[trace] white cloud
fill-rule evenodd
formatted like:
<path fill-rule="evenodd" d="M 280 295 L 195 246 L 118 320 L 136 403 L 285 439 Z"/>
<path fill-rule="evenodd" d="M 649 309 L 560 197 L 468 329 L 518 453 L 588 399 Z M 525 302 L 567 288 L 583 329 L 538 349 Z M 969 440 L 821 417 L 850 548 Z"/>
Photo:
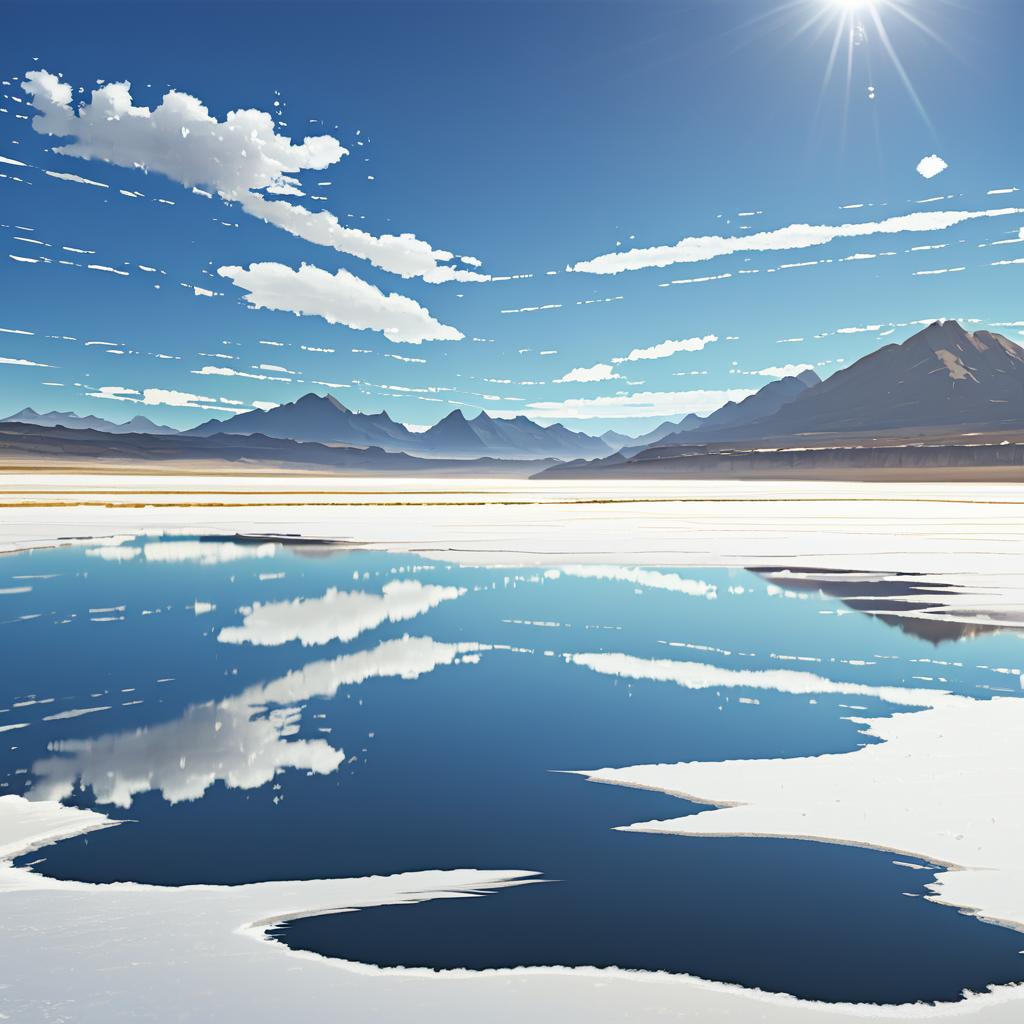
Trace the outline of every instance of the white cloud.
<path fill-rule="evenodd" d="M 501 309 L 499 312 L 503 314 L 515 314 L 540 311 L 563 308 L 561 303 L 553 303 L 537 306 L 530 306 L 517 308 Z"/>
<path fill-rule="evenodd" d="M 140 390 L 118 386 L 102 386 L 93 391 L 87 393 L 87 397 L 121 401 L 152 406 L 169 406 L 183 408 L 192 408 L 210 411 L 239 412 L 237 408 L 218 404 L 217 398 L 161 388 L 147 388 Z"/>
<path fill-rule="evenodd" d="M 574 368 L 560 378 L 556 379 L 553 383 L 592 382 L 620 379 L 619 375 L 614 373 L 611 364 L 599 363 L 589 367 Z"/>
<path fill-rule="evenodd" d="M 245 211 L 312 243 L 329 247 L 366 260 L 376 266 L 405 278 L 419 277 L 430 283 L 488 281 L 489 275 L 445 265 L 454 255 L 447 251 L 434 249 L 427 243 L 410 234 L 376 236 L 361 230 L 343 226 L 334 214 L 327 211 L 311 211 L 300 205 L 277 200 L 268 200 L 256 193 L 248 193 L 242 199 L 242 206 Z"/>
<path fill-rule="evenodd" d="M 219 122 L 195 96 L 171 90 L 154 109 L 133 104 L 130 82 L 109 83 L 93 91 L 91 101 L 72 106 L 72 87 L 47 71 L 29 71 L 21 85 L 39 114 L 33 120 L 33 128 L 41 134 L 69 137 L 71 141 L 53 149 L 59 154 L 103 161 L 119 166 L 158 172 L 190 189 L 206 187 L 227 201 L 238 201 L 246 212 L 302 238 L 369 261 L 376 266 L 406 278 L 419 277 L 432 282 L 486 280 L 488 276 L 446 265 L 455 260 L 454 253 L 436 249 L 411 234 L 375 236 L 362 230 L 345 227 L 328 211 L 314 212 L 295 204 L 262 195 L 302 197 L 298 173 L 304 170 L 322 170 L 340 161 L 349 152 L 331 135 L 307 137 L 298 145 L 276 132 L 273 115 L 252 108 L 231 111 Z M 94 184 L 86 179 L 53 173 L 58 176 Z"/>
<path fill-rule="evenodd" d="M 788 364 L 780 366 L 771 366 L 749 372 L 755 375 L 770 377 L 782 378 L 796 376 L 805 371 L 814 369 L 814 364 Z"/>
<path fill-rule="evenodd" d="M 948 165 L 942 158 L 935 154 L 932 154 L 921 159 L 916 167 L 917 172 L 923 177 L 927 179 L 932 179 L 947 169 Z"/>
<path fill-rule="evenodd" d="M 567 270 L 599 274 L 616 274 L 625 271 L 707 261 L 722 256 L 743 252 L 763 252 L 802 249 L 827 244 L 838 239 L 913 232 L 940 231 L 971 220 L 1023 214 L 1024 208 L 1003 208 L 983 211 L 921 211 L 889 218 L 880 221 L 833 225 L 795 224 L 780 228 L 741 236 L 695 236 L 685 238 L 674 244 L 607 253 L 571 266 Z"/>
<path fill-rule="evenodd" d="M 321 597 L 266 603 L 255 602 L 251 608 L 243 609 L 243 624 L 223 628 L 217 637 L 221 643 L 275 646 L 298 640 L 305 646 L 321 645 L 336 640 L 346 642 L 386 622 L 399 622 L 419 616 L 445 602 L 461 597 L 466 591 L 454 587 L 423 584 L 416 580 L 393 580 L 385 585 L 380 594 L 357 591 L 339 591 L 331 586 Z"/>
<path fill-rule="evenodd" d="M 110 188 L 106 183 L 99 182 L 70 173 L 52 171 L 48 169 L 45 174 L 56 179 L 85 184 L 103 188 Z"/>
<path fill-rule="evenodd" d="M 718 339 L 714 334 L 678 340 L 666 340 L 656 345 L 644 348 L 634 348 L 628 355 L 611 358 L 611 364 L 616 364 L 665 358 L 680 352 L 694 352 L 699 351 Z M 589 367 L 578 367 L 552 382 L 557 384 L 566 383 L 585 383 L 621 379 L 620 375 L 614 372 L 614 366 L 607 363 L 599 363 Z M 541 351 L 541 355 L 550 354 Z"/>
<path fill-rule="evenodd" d="M 394 293 L 387 294 L 342 268 L 333 274 L 304 262 L 297 271 L 278 262 L 252 263 L 248 269 L 237 266 L 223 266 L 218 269 L 219 274 L 247 292 L 246 298 L 253 307 L 287 311 L 300 315 L 318 315 L 331 324 L 341 323 L 355 330 L 380 330 L 390 341 L 419 344 L 425 340 L 459 340 L 464 337 L 461 332 L 434 319 L 426 309 L 410 298 Z"/>
<path fill-rule="evenodd" d="M 709 344 L 718 340 L 714 334 L 705 336 L 679 340 L 666 340 L 659 344 L 645 348 L 635 348 L 627 356 L 613 359 L 613 363 L 666 358 L 679 352 L 690 352 L 701 351 Z"/>
<path fill-rule="evenodd" d="M 50 364 L 43 363 L 21 358 L 5 357 L 0 357 L 0 364 L 7 365 L 43 368 L 55 368 Z"/>
<path fill-rule="evenodd" d="M 191 374 L 207 376 L 225 376 L 238 377 L 263 381 L 287 382 L 291 384 L 292 380 L 290 377 L 275 376 L 264 374 L 251 373 L 224 366 L 211 366 L 207 365 L 198 370 L 191 370 Z"/>
<path fill-rule="evenodd" d="M 728 401 L 740 401 L 754 392 L 744 389 L 698 390 L 675 392 L 641 392 L 625 395 L 533 402 L 514 412 L 507 410 L 487 410 L 490 416 L 524 415 L 539 420 L 594 419 L 599 418 L 671 418 L 692 413 L 702 416 L 714 411 Z"/>

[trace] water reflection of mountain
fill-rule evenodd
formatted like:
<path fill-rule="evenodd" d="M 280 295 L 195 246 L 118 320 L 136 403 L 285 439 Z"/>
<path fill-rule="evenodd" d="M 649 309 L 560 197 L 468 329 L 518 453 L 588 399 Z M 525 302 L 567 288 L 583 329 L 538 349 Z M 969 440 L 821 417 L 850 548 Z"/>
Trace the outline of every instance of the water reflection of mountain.
<path fill-rule="evenodd" d="M 945 599 L 960 592 L 955 585 L 924 578 L 917 573 L 884 573 L 800 567 L 754 566 L 747 570 L 784 590 L 795 593 L 818 592 L 841 601 L 849 609 L 871 617 L 906 634 L 936 645 L 1004 631 L 1016 631 L 1013 624 L 1000 625 L 953 618 L 957 613 Z M 968 614 L 973 618 L 979 612 L 972 609 Z M 986 617 L 997 618 L 998 614 L 988 613 Z"/>

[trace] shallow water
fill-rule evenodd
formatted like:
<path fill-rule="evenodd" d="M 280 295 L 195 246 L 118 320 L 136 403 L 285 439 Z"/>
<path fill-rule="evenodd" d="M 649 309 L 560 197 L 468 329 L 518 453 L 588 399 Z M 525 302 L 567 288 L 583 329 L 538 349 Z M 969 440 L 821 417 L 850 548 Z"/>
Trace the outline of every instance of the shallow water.
<path fill-rule="evenodd" d="M 920 899 L 932 872 L 901 866 L 908 858 L 850 847 L 756 838 L 704 839 L 617 832 L 613 827 L 701 808 L 663 794 L 592 784 L 564 771 L 660 762 L 803 756 L 854 750 L 867 740 L 850 718 L 891 714 L 897 708 L 868 695 L 792 694 L 740 685 L 696 689 L 596 672 L 566 656 L 604 651 L 746 671 L 788 669 L 843 683 L 946 689 L 980 699 L 1020 688 L 1020 636 L 1009 632 L 978 632 L 896 616 L 913 581 L 818 580 L 798 583 L 763 565 L 757 571 L 599 568 L 495 569 L 323 546 L 177 537 L 128 540 L 118 547 L 51 549 L 4 558 L 0 586 L 0 637 L 8 661 L 0 696 L 0 792 L 61 799 L 132 822 L 25 857 L 56 878 L 171 884 L 328 877 L 459 867 L 534 870 L 542 881 L 474 899 L 380 908 L 298 921 L 277 932 L 291 946 L 364 962 L 438 967 L 591 964 L 681 972 L 827 1000 L 892 1002 L 956 998 L 963 989 L 1024 978 L 1021 936 Z"/>

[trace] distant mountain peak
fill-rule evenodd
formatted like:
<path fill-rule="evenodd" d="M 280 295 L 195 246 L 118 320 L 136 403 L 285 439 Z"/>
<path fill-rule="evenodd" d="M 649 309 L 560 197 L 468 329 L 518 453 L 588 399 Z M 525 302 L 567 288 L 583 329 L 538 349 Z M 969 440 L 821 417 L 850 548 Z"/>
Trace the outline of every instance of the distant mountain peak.
<path fill-rule="evenodd" d="M 823 433 L 882 433 L 888 431 L 953 431 L 1016 426 L 1024 421 L 1024 350 L 1009 339 L 986 330 L 969 331 L 957 320 L 935 320 L 902 342 L 888 344 L 868 354 L 807 389 L 770 416 L 748 423 L 740 436 L 779 437 Z"/>
<path fill-rule="evenodd" d="M 350 410 L 331 394 L 318 395 L 314 392 L 310 392 L 293 402 L 284 404 L 298 407 L 311 408 L 326 405 L 339 412 L 349 414 Z"/>

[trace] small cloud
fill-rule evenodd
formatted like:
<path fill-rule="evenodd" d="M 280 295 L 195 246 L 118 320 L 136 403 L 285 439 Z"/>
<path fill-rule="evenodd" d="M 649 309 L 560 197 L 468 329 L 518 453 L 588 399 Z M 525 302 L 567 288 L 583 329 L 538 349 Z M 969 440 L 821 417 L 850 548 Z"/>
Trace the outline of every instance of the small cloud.
<path fill-rule="evenodd" d="M 948 165 L 942 158 L 935 154 L 932 154 L 921 159 L 917 165 L 916 169 L 919 174 L 926 179 L 932 179 L 947 169 Z"/>
<path fill-rule="evenodd" d="M 16 366 L 44 368 L 55 368 L 50 364 L 43 363 L 21 358 L 4 357 L 0 357 L 0 364 Z"/>
<path fill-rule="evenodd" d="M 787 364 L 780 366 L 771 366 L 748 372 L 754 375 L 781 378 L 796 376 L 806 371 L 814 369 L 814 364 Z"/>
<path fill-rule="evenodd" d="M 593 366 L 584 368 L 574 368 L 562 377 L 557 379 L 553 383 L 579 383 L 605 381 L 619 379 L 619 375 L 614 373 L 613 368 L 610 364 L 598 363 Z"/>
<path fill-rule="evenodd" d="M 703 350 L 706 346 L 718 340 L 714 334 L 705 336 L 678 340 L 666 340 L 659 344 L 646 348 L 634 349 L 625 357 L 613 359 L 613 362 L 628 362 L 666 358 L 680 352 L 695 352 Z"/>

